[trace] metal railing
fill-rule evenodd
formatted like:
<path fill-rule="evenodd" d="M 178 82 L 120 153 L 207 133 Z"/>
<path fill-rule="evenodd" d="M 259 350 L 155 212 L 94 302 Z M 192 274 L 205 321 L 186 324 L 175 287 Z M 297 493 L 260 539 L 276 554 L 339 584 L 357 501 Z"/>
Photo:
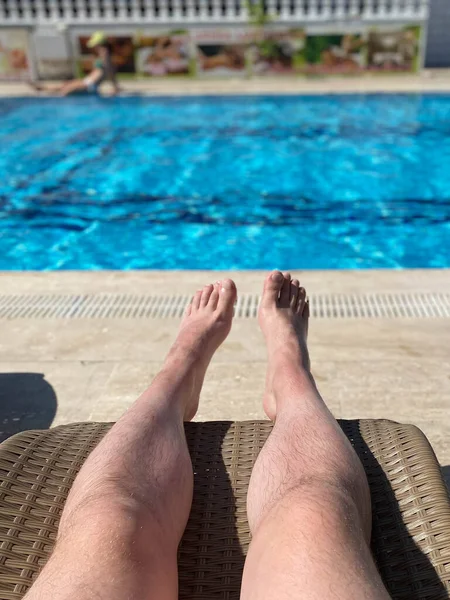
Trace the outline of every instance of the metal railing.
<path fill-rule="evenodd" d="M 247 0 L 0 0 L 0 25 L 47 25 L 55 23 L 64 23 L 68 25 L 87 25 L 146 24 L 150 25 L 211 24 L 244 24 L 249 22 L 248 5 Z M 412 21 L 421 21 L 427 19 L 429 0 L 264 0 L 264 6 L 266 13 L 272 16 L 276 22 L 287 23 L 304 23 L 346 20 L 354 20 L 367 22 Z"/>

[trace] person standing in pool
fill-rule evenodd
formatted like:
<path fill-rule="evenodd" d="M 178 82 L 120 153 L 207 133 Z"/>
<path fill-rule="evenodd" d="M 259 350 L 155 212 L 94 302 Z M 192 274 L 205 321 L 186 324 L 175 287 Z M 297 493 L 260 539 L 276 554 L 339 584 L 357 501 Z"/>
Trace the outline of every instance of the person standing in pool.
<path fill-rule="evenodd" d="M 66 96 L 75 93 L 81 92 L 98 93 L 99 88 L 102 83 L 108 80 L 113 84 L 113 93 L 116 94 L 121 90 L 118 85 L 114 66 L 112 62 L 111 47 L 104 33 L 100 31 L 96 31 L 89 39 L 87 43 L 87 47 L 92 50 L 96 57 L 94 63 L 94 67 L 90 74 L 83 78 L 71 80 L 55 88 L 49 88 L 33 83 L 33 87 L 39 91 L 43 91 L 47 93 L 52 93 L 61 96 Z"/>

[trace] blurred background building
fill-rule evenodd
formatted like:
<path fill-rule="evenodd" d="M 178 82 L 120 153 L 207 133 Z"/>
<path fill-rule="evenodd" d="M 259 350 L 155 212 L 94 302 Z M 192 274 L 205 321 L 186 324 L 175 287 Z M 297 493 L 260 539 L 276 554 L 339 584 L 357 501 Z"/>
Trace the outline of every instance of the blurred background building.
<path fill-rule="evenodd" d="M 87 38 L 96 30 L 104 30 L 113 42 L 118 71 L 124 76 L 204 75 L 210 74 L 261 75 L 267 73 L 313 73 L 373 71 L 414 71 L 424 67 L 450 67 L 450 0 L 4 0 L 0 0 L 0 79 L 65 78 L 89 72 L 91 60 L 86 45 Z"/>

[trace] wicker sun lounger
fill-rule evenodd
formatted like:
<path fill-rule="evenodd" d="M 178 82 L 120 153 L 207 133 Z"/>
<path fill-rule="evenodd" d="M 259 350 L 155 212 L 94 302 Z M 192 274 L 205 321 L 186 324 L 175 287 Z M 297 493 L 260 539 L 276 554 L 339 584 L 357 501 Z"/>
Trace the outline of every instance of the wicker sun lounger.
<path fill-rule="evenodd" d="M 373 551 L 380 571 L 393 599 L 422 600 L 438 600 L 450 597 L 450 503 L 437 461 L 427 440 L 417 428 L 383 420 L 341 421 L 341 425 L 362 460 L 370 483 L 373 505 Z M 187 424 L 186 429 L 195 472 L 195 490 L 192 512 L 179 552 L 180 580 L 180 598 L 192 600 L 238 600 L 243 565 L 249 542 L 249 531 L 246 516 L 246 492 L 253 463 L 271 429 L 270 422 L 216 422 Z M 70 487 L 84 460 L 112 424 L 83 423 L 58 427 L 52 430 L 27 432 L 16 435 L 0 445 L 0 600 L 17 600 L 22 598 L 52 549 L 61 512 Z"/>

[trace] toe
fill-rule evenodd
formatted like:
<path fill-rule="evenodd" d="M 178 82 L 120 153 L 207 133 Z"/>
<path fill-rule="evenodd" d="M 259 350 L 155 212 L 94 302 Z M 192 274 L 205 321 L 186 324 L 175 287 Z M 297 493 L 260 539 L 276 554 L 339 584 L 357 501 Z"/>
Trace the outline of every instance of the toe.
<path fill-rule="evenodd" d="M 198 290 L 195 294 L 192 300 L 191 305 L 191 312 L 192 312 L 199 309 L 200 305 L 200 301 L 202 296 L 202 290 Z"/>
<path fill-rule="evenodd" d="M 302 315 L 304 322 L 305 332 L 305 336 L 307 337 L 308 336 L 309 322 L 310 310 L 309 299 L 306 297 L 305 301 Z"/>
<path fill-rule="evenodd" d="M 284 279 L 280 294 L 280 307 L 286 308 L 290 306 L 291 286 L 291 277 L 290 273 L 283 273 Z"/>
<path fill-rule="evenodd" d="M 230 279 L 226 279 L 221 282 L 218 304 L 218 310 L 224 313 L 232 312 L 233 308 L 236 298 L 237 292 L 235 283 Z"/>
<path fill-rule="evenodd" d="M 204 287 L 202 291 L 200 303 L 200 307 L 202 308 L 207 306 L 211 295 L 214 289 L 212 284 L 209 284 Z"/>
<path fill-rule="evenodd" d="M 293 279 L 291 282 L 290 297 L 290 302 L 291 308 L 295 310 L 297 306 L 297 302 L 298 298 L 300 284 L 298 279 Z"/>
<path fill-rule="evenodd" d="M 208 307 L 215 311 L 217 307 L 220 295 L 220 290 L 221 286 L 220 282 L 214 283 L 214 287 L 208 302 Z"/>
<path fill-rule="evenodd" d="M 299 290 L 298 298 L 297 303 L 297 312 L 298 314 L 302 314 L 305 306 L 306 298 L 306 291 L 304 287 L 300 287 Z"/>
<path fill-rule="evenodd" d="M 305 318 L 309 318 L 310 314 L 310 309 L 309 300 L 310 299 L 306 298 L 304 304 L 302 315 Z"/>
<path fill-rule="evenodd" d="M 284 281 L 284 277 L 280 271 L 272 271 L 268 276 L 265 281 L 264 286 L 262 302 L 263 304 L 270 305 L 275 304 L 278 300 L 282 285 Z"/>

